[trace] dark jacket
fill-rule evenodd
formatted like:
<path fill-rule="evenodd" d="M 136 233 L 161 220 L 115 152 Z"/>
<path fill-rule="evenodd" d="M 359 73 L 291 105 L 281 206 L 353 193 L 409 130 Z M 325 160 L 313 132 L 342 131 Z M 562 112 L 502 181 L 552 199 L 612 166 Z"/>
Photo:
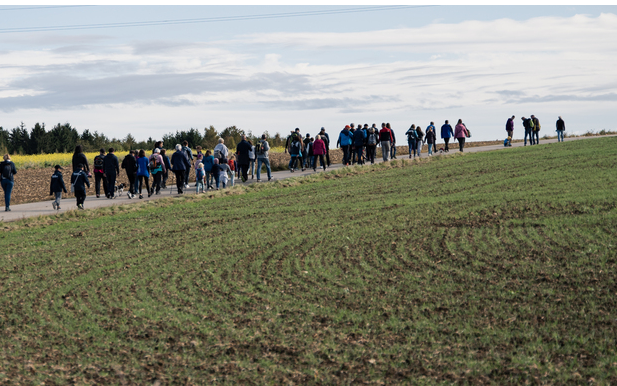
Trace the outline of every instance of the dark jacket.
<path fill-rule="evenodd" d="M 50 195 L 51 195 L 55 192 L 60 192 L 64 191 L 64 193 L 67 193 L 67 188 L 66 190 L 65 184 L 63 180 L 63 175 L 61 171 L 57 169 L 51 177 L 50 190 Z"/>
<path fill-rule="evenodd" d="M 9 175 L 7 179 L 14 181 L 13 175 L 18 173 L 17 172 L 14 163 L 11 161 L 3 161 L 0 165 L 0 179 L 5 179 L 3 175 L 3 170 L 4 172 L 5 167 L 10 169 L 10 173 L 8 173 Z"/>
<path fill-rule="evenodd" d="M 386 127 L 383 127 L 379 132 L 379 138 L 381 142 L 387 141 L 394 142 L 394 139 L 393 139 L 391 130 Z"/>
<path fill-rule="evenodd" d="M 137 171 L 137 163 L 136 159 L 133 155 L 129 153 L 123 160 L 121 167 L 126 171 L 127 175 L 135 175 Z"/>
<path fill-rule="evenodd" d="M 328 134 L 324 132 L 322 134 L 321 130 L 319 134 L 322 138 L 321 138 L 325 145 L 326 149 L 329 149 L 330 139 Z"/>
<path fill-rule="evenodd" d="M 514 129 L 514 120 L 511 118 L 510 117 L 507 121 L 506 126 L 506 131 L 513 131 Z"/>
<path fill-rule="evenodd" d="M 182 151 L 175 151 L 171 158 L 172 170 L 175 171 L 184 171 L 189 170 L 191 166 L 188 159 L 186 154 Z"/>
<path fill-rule="evenodd" d="M 112 175 L 115 174 L 119 174 L 119 163 L 118 159 L 116 155 L 112 153 L 109 153 L 105 156 L 104 161 L 104 173 Z"/>
<path fill-rule="evenodd" d="M 162 155 L 162 157 L 164 161 L 165 169 L 165 173 L 167 173 L 170 169 L 171 171 L 171 166 L 169 157 L 165 154 L 166 155 Z"/>
<path fill-rule="evenodd" d="M 90 171 L 88 161 L 84 153 L 73 154 L 72 162 L 73 172 L 80 170 L 79 168 L 79 164 L 83 164 L 84 166 L 84 171 L 87 173 L 91 172 Z"/>
<path fill-rule="evenodd" d="M 426 143 L 431 144 L 435 143 L 436 139 L 436 137 L 435 133 L 433 129 L 429 130 L 427 130 L 425 137 Z"/>
<path fill-rule="evenodd" d="M 242 140 L 237 146 L 236 150 L 237 156 L 237 163 L 240 165 L 246 165 L 250 164 L 249 152 L 251 152 L 252 148 L 252 146 L 246 140 Z"/>
<path fill-rule="evenodd" d="M 565 130 L 565 123 L 561 118 L 556 121 L 556 130 L 561 131 Z"/>
<path fill-rule="evenodd" d="M 364 146 L 366 135 L 364 131 L 360 129 L 361 130 L 356 130 L 353 135 L 353 145 L 357 147 L 361 147 Z"/>
<path fill-rule="evenodd" d="M 74 171 L 71 177 L 71 182 L 74 186 L 75 191 L 85 191 L 86 189 L 85 185 L 90 186 L 89 180 L 87 175 L 83 170 L 79 170 L 75 172 Z"/>

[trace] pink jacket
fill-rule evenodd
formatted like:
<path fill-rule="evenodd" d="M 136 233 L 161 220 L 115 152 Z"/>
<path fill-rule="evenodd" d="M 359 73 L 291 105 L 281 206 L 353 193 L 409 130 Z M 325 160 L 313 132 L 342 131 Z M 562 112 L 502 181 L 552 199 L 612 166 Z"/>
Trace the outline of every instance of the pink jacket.
<path fill-rule="evenodd" d="M 467 133 L 466 127 L 462 124 L 458 124 L 455 126 L 455 130 L 454 137 L 457 138 L 465 138 Z"/>
<path fill-rule="evenodd" d="M 326 153 L 326 149 L 324 141 L 320 139 L 316 139 L 313 144 L 313 155 L 325 155 Z"/>

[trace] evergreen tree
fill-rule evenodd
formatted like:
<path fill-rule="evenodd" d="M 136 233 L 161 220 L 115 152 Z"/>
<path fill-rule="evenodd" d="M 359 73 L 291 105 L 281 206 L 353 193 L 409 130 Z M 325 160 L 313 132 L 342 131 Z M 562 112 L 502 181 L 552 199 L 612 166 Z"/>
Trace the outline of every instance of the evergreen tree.
<path fill-rule="evenodd" d="M 28 154 L 40 154 L 43 152 L 47 134 L 45 128 L 44 122 L 42 125 L 37 122 L 30 132 L 29 147 Z"/>

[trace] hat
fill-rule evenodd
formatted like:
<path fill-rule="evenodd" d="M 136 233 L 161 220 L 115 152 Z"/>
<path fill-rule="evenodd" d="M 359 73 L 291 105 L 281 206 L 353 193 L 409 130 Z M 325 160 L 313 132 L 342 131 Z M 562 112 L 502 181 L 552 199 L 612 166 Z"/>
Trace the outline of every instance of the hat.
<path fill-rule="evenodd" d="M 310 137 L 310 134 L 308 133 L 307 132 L 306 137 Z"/>
<path fill-rule="evenodd" d="M 57 170 L 63 170 L 63 168 L 59 165 L 55 165 L 54 169 L 55 168 Z"/>
<path fill-rule="evenodd" d="M 325 128 L 323 127 L 321 127 L 321 131 L 325 131 Z"/>
<path fill-rule="evenodd" d="M 350 127 L 351 126 L 347 125 L 346 124 L 345 129 L 350 129 Z"/>

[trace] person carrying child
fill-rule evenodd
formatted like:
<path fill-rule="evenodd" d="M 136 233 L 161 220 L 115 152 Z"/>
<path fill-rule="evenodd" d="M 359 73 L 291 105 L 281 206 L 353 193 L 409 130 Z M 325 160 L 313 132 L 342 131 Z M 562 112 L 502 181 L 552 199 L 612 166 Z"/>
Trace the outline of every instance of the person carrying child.
<path fill-rule="evenodd" d="M 67 193 L 67 190 L 64 183 L 63 178 L 62 172 L 59 170 L 64 170 L 60 165 L 56 165 L 54 174 L 51 176 L 50 189 L 50 195 L 55 194 L 55 198 L 52 202 L 52 207 L 56 210 L 60 210 L 60 203 L 62 195 L 62 192 Z"/>
<path fill-rule="evenodd" d="M 86 185 L 90 187 L 88 176 L 84 171 L 84 164 L 79 164 L 77 170 L 72 174 L 71 178 L 72 190 L 76 198 L 77 206 L 79 210 L 84 210 L 84 204 L 86 197 Z"/>

